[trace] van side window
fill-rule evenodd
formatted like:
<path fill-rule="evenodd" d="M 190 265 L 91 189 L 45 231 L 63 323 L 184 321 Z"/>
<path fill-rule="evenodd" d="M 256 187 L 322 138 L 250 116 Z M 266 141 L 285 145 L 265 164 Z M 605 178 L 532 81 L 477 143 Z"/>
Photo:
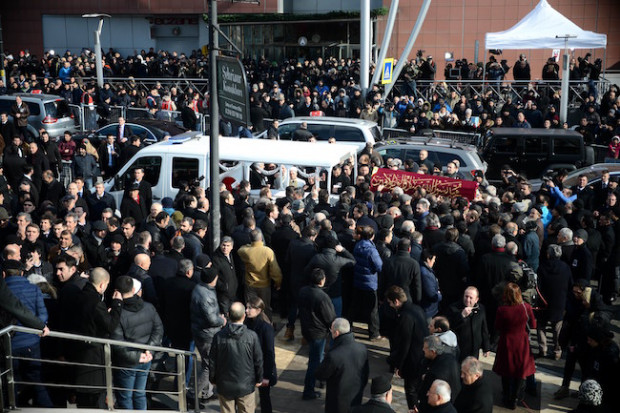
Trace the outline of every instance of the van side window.
<path fill-rule="evenodd" d="M 548 140 L 541 137 L 531 137 L 527 136 L 524 142 L 525 147 L 524 149 L 526 154 L 547 154 L 548 150 Z"/>
<path fill-rule="evenodd" d="M 187 181 L 188 183 L 199 177 L 199 160 L 196 158 L 186 158 L 174 157 L 172 164 L 172 173 L 171 186 L 174 188 L 179 188 L 180 186 L 179 182 L 182 180 Z"/>
<path fill-rule="evenodd" d="M 278 129 L 278 133 L 280 137 L 281 140 L 291 140 L 292 138 L 292 133 L 296 130 L 297 126 L 297 125 L 293 124 L 289 124 L 287 125 L 280 125 Z"/>
<path fill-rule="evenodd" d="M 364 134 L 360 129 L 348 127 L 342 127 L 336 126 L 334 135 L 337 142 L 365 142 Z"/>
<path fill-rule="evenodd" d="M 145 172 L 144 179 L 152 186 L 156 186 L 159 182 L 161 168 L 162 162 L 162 158 L 158 156 L 145 156 L 137 159 L 127 171 L 125 174 L 125 182 L 133 182 L 134 178 L 133 172 L 135 168 L 140 167 L 144 168 Z M 117 189 L 123 189 L 122 187 Z"/>
<path fill-rule="evenodd" d="M 554 139 L 554 153 L 560 155 L 579 155 L 581 152 L 580 143 L 580 139 L 576 138 L 562 137 Z"/>
<path fill-rule="evenodd" d="M 30 112 L 30 116 L 35 116 L 40 114 L 41 112 L 40 106 L 38 103 L 34 102 L 24 102 L 28 105 Z"/>
<path fill-rule="evenodd" d="M 448 163 L 456 159 L 459 163 L 459 168 L 468 167 L 467 163 L 464 159 L 457 155 L 448 153 L 443 153 L 438 152 L 437 157 L 439 162 L 442 166 L 447 166 Z"/>
<path fill-rule="evenodd" d="M 318 125 L 308 124 L 308 130 L 320 141 L 327 141 L 331 136 L 332 130 L 332 126 L 328 125 Z M 337 137 L 337 131 L 335 135 Z"/>
<path fill-rule="evenodd" d="M 513 137 L 500 137 L 495 138 L 494 145 L 495 149 L 497 153 L 515 153 L 517 149 L 517 139 L 519 138 Z"/>

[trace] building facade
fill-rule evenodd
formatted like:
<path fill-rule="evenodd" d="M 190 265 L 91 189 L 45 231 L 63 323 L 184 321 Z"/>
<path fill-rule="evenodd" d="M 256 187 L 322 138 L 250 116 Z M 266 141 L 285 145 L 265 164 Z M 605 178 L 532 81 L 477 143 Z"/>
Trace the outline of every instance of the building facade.
<path fill-rule="evenodd" d="M 99 21 L 80 17 L 86 13 L 105 13 L 113 16 L 104 23 L 101 41 L 103 49 L 113 48 L 124 55 L 133 54 L 150 48 L 189 53 L 193 50 L 202 49 L 208 42 L 208 28 L 204 21 L 209 2 L 204 0 L 188 0 L 181 2 L 154 0 L 129 2 L 122 0 L 66 0 L 58 3 L 45 0 L 31 0 L 27 2 L 3 1 L 0 5 L 5 51 L 12 54 L 28 48 L 33 54 L 41 55 L 43 51 L 52 49 L 60 53 L 69 50 L 76 53 L 93 45 L 93 32 Z M 276 62 L 285 57 L 314 58 L 321 56 L 355 57 L 359 55 L 359 17 L 349 12 L 359 12 L 359 1 L 347 0 L 263 0 L 258 4 L 218 1 L 221 28 L 244 52 L 247 57 L 264 57 Z M 438 77 L 442 78 L 447 52 L 457 59 L 485 61 L 484 38 L 486 32 L 506 30 L 517 22 L 536 6 L 537 0 L 433 0 L 422 29 L 409 58 L 414 58 L 417 51 L 422 50 L 424 56 L 432 55 L 438 67 Z M 574 50 L 576 57 L 591 51 L 594 57 L 603 59 L 607 67 L 614 65 L 620 58 L 620 5 L 617 0 L 548 0 L 553 7 L 584 29 L 608 34 L 608 50 Z M 387 56 L 395 58 L 400 57 L 418 15 L 423 0 L 401 0 Z M 374 57 L 382 41 L 387 13 L 392 0 L 370 0 L 374 16 L 371 28 Z M 518 50 L 504 52 L 501 56 L 511 67 L 520 53 L 525 53 L 531 64 L 533 77 L 540 77 L 542 66 L 553 50 Z M 312 14 L 321 14 L 317 20 Z"/>

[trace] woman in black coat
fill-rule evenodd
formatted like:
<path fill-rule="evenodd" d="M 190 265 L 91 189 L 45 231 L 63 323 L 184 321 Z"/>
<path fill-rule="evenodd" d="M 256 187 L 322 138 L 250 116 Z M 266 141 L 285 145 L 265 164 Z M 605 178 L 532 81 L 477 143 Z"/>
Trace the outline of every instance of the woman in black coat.
<path fill-rule="evenodd" d="M 259 388 L 260 404 L 262 413 L 272 413 L 272 406 L 270 396 L 270 388 L 276 384 L 277 380 L 277 373 L 275 361 L 274 336 L 275 335 L 273 327 L 264 312 L 265 308 L 263 300 L 253 295 L 248 301 L 246 308 L 246 317 L 245 324 L 258 335 L 259 340 L 263 354 L 263 380 Z"/>

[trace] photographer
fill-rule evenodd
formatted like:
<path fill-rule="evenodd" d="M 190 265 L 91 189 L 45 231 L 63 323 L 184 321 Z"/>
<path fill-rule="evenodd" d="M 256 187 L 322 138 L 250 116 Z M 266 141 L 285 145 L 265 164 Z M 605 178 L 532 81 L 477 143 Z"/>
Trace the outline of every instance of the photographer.
<path fill-rule="evenodd" d="M 479 303 L 479 293 L 477 288 L 471 286 L 465 289 L 463 296 L 463 300 L 455 303 L 450 306 L 448 312 L 448 317 L 452 331 L 456 334 L 458 344 L 460 351 L 459 357 L 461 361 L 467 357 L 472 356 L 478 359 L 480 349 L 482 349 L 486 358 L 490 349 L 490 343 L 487 323 L 484 306 Z"/>
<path fill-rule="evenodd" d="M 525 54 L 521 54 L 519 58 L 515 63 L 513 70 L 513 76 L 515 81 L 529 82 L 531 79 L 531 72 L 529 63 L 526 58 Z"/>

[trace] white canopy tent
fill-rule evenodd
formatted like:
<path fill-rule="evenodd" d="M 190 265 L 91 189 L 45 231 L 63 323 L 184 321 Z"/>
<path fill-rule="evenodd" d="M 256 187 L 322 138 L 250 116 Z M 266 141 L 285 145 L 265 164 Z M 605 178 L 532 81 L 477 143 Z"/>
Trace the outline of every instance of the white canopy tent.
<path fill-rule="evenodd" d="M 501 32 L 485 33 L 485 51 L 491 49 L 565 49 L 562 74 L 562 89 L 560 113 L 561 122 L 565 122 L 567 117 L 569 84 L 568 79 L 568 54 L 567 49 L 583 49 L 606 48 L 607 42 L 607 35 L 583 30 L 548 4 L 547 0 L 540 0 L 537 6 L 520 21 L 509 29 Z"/>
<path fill-rule="evenodd" d="M 549 5 L 547 0 L 541 0 L 536 7 L 514 26 L 507 30 L 499 32 L 485 33 L 485 49 L 562 49 L 566 47 L 564 36 L 568 34 L 576 37 L 568 39 L 568 47 L 577 49 L 606 48 L 607 42 L 607 36 L 582 29 Z M 555 36 L 563 36 L 558 38 Z"/>

